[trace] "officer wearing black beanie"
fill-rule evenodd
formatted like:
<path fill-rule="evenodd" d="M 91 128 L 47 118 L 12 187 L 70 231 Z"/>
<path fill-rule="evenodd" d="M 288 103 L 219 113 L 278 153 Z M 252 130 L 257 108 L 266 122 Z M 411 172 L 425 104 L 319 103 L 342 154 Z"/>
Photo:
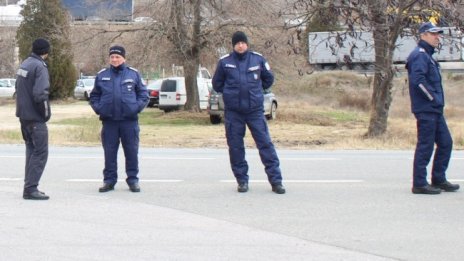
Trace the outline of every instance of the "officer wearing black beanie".
<path fill-rule="evenodd" d="M 109 54 L 109 55 L 116 54 L 117 54 L 125 58 L 125 48 L 121 46 L 117 45 L 110 47 Z"/>
<path fill-rule="evenodd" d="M 26 150 L 26 164 L 23 194 L 23 198 L 29 200 L 46 200 L 50 197 L 37 189 L 48 158 L 48 129 L 46 123 L 50 118 L 51 114 L 49 99 L 49 92 L 50 84 L 47 64 L 43 61 L 47 58 L 50 51 L 50 43 L 46 40 L 42 38 L 38 38 L 32 44 L 32 52 L 28 58 L 23 61 L 16 74 L 16 115 L 20 120 L 22 136 L 25 142 Z"/>
<path fill-rule="evenodd" d="M 113 190 L 118 180 L 118 173 L 117 164 L 119 144 L 124 148 L 125 166 L 127 177 L 126 182 L 131 192 L 140 192 L 139 180 L 138 176 L 139 172 L 138 156 L 140 127 L 138 121 L 138 115 L 146 106 L 149 100 L 147 88 L 143 83 L 140 73 L 135 69 L 127 65 L 125 58 L 126 52 L 124 47 L 120 45 L 114 45 L 109 48 L 109 67 L 102 70 L 97 74 L 94 87 L 90 94 L 90 105 L 102 122 L 101 139 L 104 152 L 103 186 L 99 188 L 99 192 L 103 193 Z"/>
<path fill-rule="evenodd" d="M 241 31 L 238 31 L 234 33 L 232 37 L 232 46 L 234 46 L 239 42 L 243 42 L 247 44 L 248 44 L 248 40 L 247 37 L 245 33 Z"/>
<path fill-rule="evenodd" d="M 41 55 L 48 54 L 50 50 L 50 44 L 47 40 L 42 38 L 39 38 L 35 40 L 32 45 L 32 52 L 40 56 Z"/>
<path fill-rule="evenodd" d="M 263 114 L 264 108 L 263 104 L 264 100 L 263 92 L 270 89 L 274 81 L 274 76 L 268 63 L 262 55 L 248 50 L 248 39 L 245 33 L 237 30 L 232 36 L 233 52 L 220 58 L 212 82 L 213 87 L 215 91 L 222 94 L 224 105 L 225 130 L 229 153 L 231 168 L 238 184 L 237 191 L 243 193 L 248 191 L 248 166 L 245 156 L 244 136 L 247 125 L 250 131 L 259 151 L 260 156 L 273 191 L 278 194 L 287 193 L 282 183 L 282 178 L 279 160 L 270 136 L 265 118 Z"/>

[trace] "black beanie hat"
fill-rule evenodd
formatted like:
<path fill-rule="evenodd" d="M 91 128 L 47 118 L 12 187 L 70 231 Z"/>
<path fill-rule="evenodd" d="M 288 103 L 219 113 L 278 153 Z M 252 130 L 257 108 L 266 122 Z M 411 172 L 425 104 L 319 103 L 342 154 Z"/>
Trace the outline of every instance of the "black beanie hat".
<path fill-rule="evenodd" d="M 232 37 L 232 45 L 234 46 L 239 42 L 244 42 L 248 44 L 248 40 L 246 35 L 245 33 L 241 31 L 238 31 L 234 33 Z"/>
<path fill-rule="evenodd" d="M 49 53 L 50 49 L 50 44 L 47 40 L 42 38 L 39 38 L 35 40 L 32 45 L 32 52 L 37 55 L 43 55 Z"/>
<path fill-rule="evenodd" d="M 110 46 L 109 55 L 116 54 L 120 55 L 125 58 L 125 51 L 124 47 L 116 45 L 111 47 Z"/>

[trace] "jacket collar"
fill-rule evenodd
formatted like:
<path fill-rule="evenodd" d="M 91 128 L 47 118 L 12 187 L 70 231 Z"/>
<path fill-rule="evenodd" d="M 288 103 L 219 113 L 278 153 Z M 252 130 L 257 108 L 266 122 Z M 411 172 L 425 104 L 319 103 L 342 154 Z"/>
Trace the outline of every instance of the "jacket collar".
<path fill-rule="evenodd" d="M 433 55 L 434 51 L 435 53 L 435 48 L 423 40 L 420 40 L 418 44 L 421 47 L 425 49 L 428 54 Z"/>
<path fill-rule="evenodd" d="M 246 51 L 245 52 L 241 54 L 234 51 L 233 51 L 232 55 L 239 60 L 244 60 L 247 56 L 249 52 L 248 50 Z"/>
<path fill-rule="evenodd" d="M 119 72 L 125 69 L 126 68 L 126 64 L 124 63 L 123 63 L 117 67 L 113 67 L 115 66 L 110 65 L 112 71 L 117 72 Z"/>

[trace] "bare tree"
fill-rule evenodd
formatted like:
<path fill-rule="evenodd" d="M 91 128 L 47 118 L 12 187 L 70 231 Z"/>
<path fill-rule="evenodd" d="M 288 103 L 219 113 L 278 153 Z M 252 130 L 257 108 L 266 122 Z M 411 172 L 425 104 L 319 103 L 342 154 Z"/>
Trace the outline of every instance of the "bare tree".
<path fill-rule="evenodd" d="M 392 101 L 392 82 L 395 72 L 392 62 L 397 39 L 401 35 L 407 33 L 405 29 L 410 28 L 416 33 L 419 23 L 429 20 L 431 11 L 438 14 L 440 19 L 451 25 L 462 28 L 460 8 L 462 1 L 430 0 L 353 0 L 349 1 L 341 0 L 332 0 L 328 1 L 318 0 L 289 0 L 286 10 L 280 14 L 290 14 L 304 18 L 305 21 L 309 21 L 322 11 L 336 13 L 339 18 L 340 24 L 345 27 L 347 32 L 358 30 L 369 31 L 373 33 L 375 56 L 375 69 L 369 128 L 366 134 L 367 137 L 376 137 L 386 133 L 389 109 Z"/>
<path fill-rule="evenodd" d="M 280 1 L 272 1 L 230 0 L 143 0 L 141 5 L 136 7 L 134 11 L 134 17 L 152 18 L 146 23 L 131 23 L 126 26 L 113 26 L 103 23 L 96 24 L 87 29 L 84 39 L 76 40 L 75 44 L 80 44 L 86 50 L 85 55 L 94 59 L 102 56 L 97 53 L 88 51 L 88 47 L 93 46 L 99 50 L 113 42 L 123 43 L 136 53 L 135 57 L 136 65 L 145 68 L 153 67 L 150 63 L 154 56 L 159 60 L 170 61 L 183 66 L 187 93 L 187 102 L 184 109 L 191 111 L 200 111 L 199 104 L 197 82 L 198 66 L 206 60 L 216 62 L 220 55 L 226 54 L 231 46 L 230 37 L 235 30 L 241 30 L 254 33 L 257 37 L 263 35 L 271 28 L 276 30 L 276 4 Z M 271 46 L 273 41 L 267 41 L 261 46 Z"/>

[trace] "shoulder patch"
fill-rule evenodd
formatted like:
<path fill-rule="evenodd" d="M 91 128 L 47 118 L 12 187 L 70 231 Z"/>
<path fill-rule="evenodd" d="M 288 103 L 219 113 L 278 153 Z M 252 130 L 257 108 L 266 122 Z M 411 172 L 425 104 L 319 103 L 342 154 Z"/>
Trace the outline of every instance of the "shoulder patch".
<path fill-rule="evenodd" d="M 268 72 L 271 68 L 268 62 L 266 62 L 265 65 L 266 70 L 268 70 Z"/>
<path fill-rule="evenodd" d="M 223 56 L 219 58 L 222 59 L 223 59 L 231 55 L 229 54 L 225 54 L 227 55 L 223 55 Z"/>
<path fill-rule="evenodd" d="M 251 52 L 257 55 L 261 56 L 263 55 L 257 52 L 253 51 Z"/>
<path fill-rule="evenodd" d="M 134 71 L 138 72 L 138 70 L 134 68 L 129 66 L 128 68 Z"/>

